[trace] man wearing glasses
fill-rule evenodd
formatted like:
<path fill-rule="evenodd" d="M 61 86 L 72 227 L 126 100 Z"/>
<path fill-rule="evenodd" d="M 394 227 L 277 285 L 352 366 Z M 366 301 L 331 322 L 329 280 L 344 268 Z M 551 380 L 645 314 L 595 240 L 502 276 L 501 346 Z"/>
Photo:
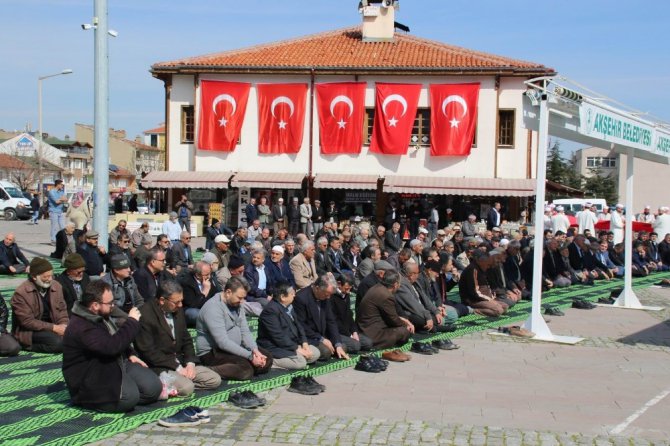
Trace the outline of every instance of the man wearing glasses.
<path fill-rule="evenodd" d="M 183 298 L 182 287 L 172 279 L 161 284 L 159 290 L 157 298 L 142 307 L 141 312 L 141 330 L 135 341 L 135 346 L 140 356 L 157 375 L 164 371 L 174 379 L 174 384 L 179 396 L 186 397 L 190 396 L 195 389 L 216 389 L 221 383 L 221 378 L 217 373 L 206 367 L 195 364 L 196 356 L 191 337 L 187 330 L 183 309 Z"/>
<path fill-rule="evenodd" d="M 140 294 L 147 303 L 154 300 L 157 295 L 158 287 L 167 280 L 174 279 L 172 275 L 166 271 L 166 252 L 159 248 L 154 247 L 151 250 L 145 266 L 136 270 L 133 274 L 133 278 Z"/>
<path fill-rule="evenodd" d="M 108 265 L 107 263 L 108 268 L 111 267 L 110 260 L 111 262 L 111 258 L 117 255 L 122 255 L 126 257 L 130 266 L 132 272 L 135 270 L 135 264 L 134 264 L 132 252 L 130 248 L 130 237 L 127 235 L 121 235 L 117 240 L 116 244 L 111 246 L 107 258 Z"/>
<path fill-rule="evenodd" d="M 62 370 L 73 404 L 82 407 L 102 412 L 124 413 L 133 410 L 136 405 L 150 404 L 158 400 L 162 390 L 162 385 L 160 380 L 135 353 L 130 345 L 140 332 L 140 311 L 134 307 L 128 311 L 128 320 L 119 328 L 111 317 L 115 304 L 111 286 L 104 281 L 95 281 L 87 287 L 80 302 L 75 303 L 72 312 L 72 319 L 65 333 L 63 344 L 63 363 Z"/>
<path fill-rule="evenodd" d="M 194 263 L 190 244 L 191 240 L 191 234 L 187 231 L 182 231 L 180 235 L 180 241 L 173 243 L 171 250 L 173 257 L 173 267 L 176 268 L 177 272 L 184 268 L 192 268 Z"/>
<path fill-rule="evenodd" d="M 119 238 L 124 235 L 130 237 L 131 234 L 129 232 L 126 228 L 127 224 L 126 220 L 120 220 L 115 228 L 112 229 L 109 234 L 109 238 L 108 242 L 110 248 L 117 244 Z"/>

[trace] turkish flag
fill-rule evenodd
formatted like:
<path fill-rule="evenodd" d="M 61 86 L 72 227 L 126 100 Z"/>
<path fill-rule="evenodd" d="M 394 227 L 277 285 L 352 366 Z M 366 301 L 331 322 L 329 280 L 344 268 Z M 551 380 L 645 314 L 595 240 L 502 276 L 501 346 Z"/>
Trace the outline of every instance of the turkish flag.
<path fill-rule="evenodd" d="M 466 156 L 470 154 L 476 128 L 478 96 L 480 83 L 470 83 L 466 84 L 430 84 L 431 119 L 431 156 Z"/>
<path fill-rule="evenodd" d="M 366 83 L 325 83 L 316 85 L 319 118 L 321 153 L 326 154 L 349 153 L 360 153 L 362 144 L 362 132 L 365 113 L 365 93 Z"/>
<path fill-rule="evenodd" d="M 304 131 L 305 105 L 307 88 L 307 84 L 257 84 L 259 123 L 259 153 L 298 153 L 301 147 Z"/>
<path fill-rule="evenodd" d="M 198 148 L 202 150 L 233 151 L 237 144 L 246 109 L 250 84 L 244 83 L 202 80 L 200 84 L 200 107 L 198 141 Z"/>
<path fill-rule="evenodd" d="M 370 147 L 371 152 L 395 155 L 403 155 L 407 153 L 413 126 L 415 121 L 421 84 L 398 84 L 376 83 L 376 103 L 374 124 Z"/>

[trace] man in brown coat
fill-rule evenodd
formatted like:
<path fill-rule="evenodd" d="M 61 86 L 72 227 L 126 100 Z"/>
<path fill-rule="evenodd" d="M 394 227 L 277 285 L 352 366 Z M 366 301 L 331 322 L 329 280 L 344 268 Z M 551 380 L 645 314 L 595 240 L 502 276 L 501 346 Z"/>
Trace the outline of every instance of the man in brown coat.
<path fill-rule="evenodd" d="M 68 323 L 68 316 L 66 303 L 64 299 L 62 287 L 57 281 L 53 280 L 53 268 L 50 262 L 44 258 L 36 257 L 30 262 L 30 278 L 17 287 L 11 300 L 13 315 L 12 331 L 14 336 L 24 349 L 36 352 L 47 353 L 62 353 L 62 339 Z"/>
<path fill-rule="evenodd" d="M 407 342 L 411 333 L 414 333 L 414 326 L 410 321 L 398 315 L 393 295 L 400 285 L 400 277 L 396 271 L 387 271 L 379 284 L 373 286 L 365 295 L 359 308 L 358 324 L 362 332 L 372 340 L 375 349 L 384 349 L 401 345 Z M 398 350 L 391 352 L 384 352 L 383 358 L 390 360 L 399 361 L 404 360 L 399 356 L 408 356 Z"/>

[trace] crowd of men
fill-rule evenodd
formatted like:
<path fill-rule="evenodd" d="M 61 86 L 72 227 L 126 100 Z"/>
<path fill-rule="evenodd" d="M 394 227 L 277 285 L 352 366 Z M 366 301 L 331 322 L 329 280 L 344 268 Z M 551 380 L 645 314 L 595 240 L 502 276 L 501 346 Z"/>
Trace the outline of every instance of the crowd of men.
<path fill-rule="evenodd" d="M 298 370 L 314 363 L 374 349 L 384 349 L 383 358 L 388 361 L 407 361 L 410 356 L 397 349 L 415 333 L 453 332 L 457 318 L 473 313 L 498 318 L 521 300 L 531 298 L 534 244 L 525 228 L 510 234 L 502 231 L 504 221 L 500 203 L 494 203 L 487 216 L 487 227 L 479 229 L 474 214 L 465 221 L 430 230 L 419 223 L 409 238 L 401 232 L 400 215 L 391 203 L 383 226 L 340 222 L 331 207 L 321 210 L 319 201 L 293 199 L 288 209 L 281 199 L 271 207 L 264 196 L 244 209 L 250 224 L 227 234 L 215 218 L 207 229 L 207 251 L 199 262 L 194 259 L 191 245 L 189 201 L 184 195 L 154 242 L 145 224 L 131 234 L 123 220 L 109 233 L 109 247 L 98 246 L 99 234 L 92 230 L 77 233 L 67 224 L 55 236 L 64 240 L 53 256 L 61 260 L 65 270 L 55 278 L 51 262 L 38 256 L 28 262 L 9 233 L 0 246 L 0 271 L 6 274 L 28 273 L 28 277 L 12 295 L 12 334 L 6 332 L 7 309 L 0 298 L 0 355 L 16 355 L 21 348 L 32 352 L 63 353 L 63 373 L 74 404 L 103 412 L 125 412 L 165 397 L 165 383 L 158 376 L 167 376 L 176 393 L 185 397 L 198 389 L 215 389 L 224 380 L 246 380 L 275 368 Z M 566 226 L 562 207 L 546 210 L 542 272 L 543 289 L 610 279 L 623 275 L 624 239 L 619 239 L 616 230 L 595 232 L 597 218 L 588 205 L 577 217 L 579 227 Z M 670 212 L 664 207 L 652 221 L 655 233 L 639 232 L 629 244 L 633 249 L 633 275 L 644 275 L 667 270 L 670 263 Z M 292 383 L 293 391 L 310 394 L 324 389 L 311 378 Z M 250 393 L 239 396 L 242 408 L 263 405 L 263 399 Z M 258 317 L 257 337 L 249 328 L 247 317 Z M 458 347 L 447 340 L 441 345 L 446 351 Z M 616 206 L 610 218 L 613 226 L 621 207 Z M 646 209 L 637 219 L 651 220 Z M 186 329 L 196 328 L 195 343 Z"/>

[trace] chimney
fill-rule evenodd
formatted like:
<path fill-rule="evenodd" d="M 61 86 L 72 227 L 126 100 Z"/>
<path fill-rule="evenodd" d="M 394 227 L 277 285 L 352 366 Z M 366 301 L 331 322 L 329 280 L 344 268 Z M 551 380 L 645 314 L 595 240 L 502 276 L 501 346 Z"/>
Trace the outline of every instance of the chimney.
<path fill-rule="evenodd" d="M 359 11 L 362 15 L 363 20 L 362 33 L 362 38 L 363 42 L 392 42 L 394 37 L 395 10 L 399 7 L 398 0 L 362 0 L 359 5 Z"/>

